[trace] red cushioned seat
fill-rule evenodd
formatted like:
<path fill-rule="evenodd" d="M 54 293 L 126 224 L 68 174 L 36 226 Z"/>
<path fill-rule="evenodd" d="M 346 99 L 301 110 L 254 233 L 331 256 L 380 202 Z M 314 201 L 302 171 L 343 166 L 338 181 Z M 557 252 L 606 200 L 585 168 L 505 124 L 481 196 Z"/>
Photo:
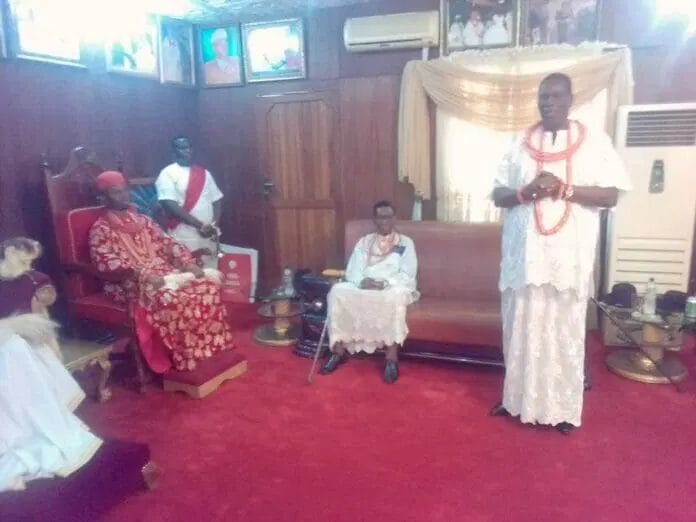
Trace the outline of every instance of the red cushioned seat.
<path fill-rule="evenodd" d="M 408 308 L 407 321 L 410 333 L 404 347 L 405 352 L 415 355 L 422 353 L 428 356 L 459 356 L 478 359 L 484 364 L 501 360 L 502 330 L 498 284 L 500 257 L 501 229 L 499 224 L 460 224 L 433 222 L 399 221 L 396 226 L 398 231 L 408 236 L 414 241 L 418 257 L 418 287 L 422 299 Z M 347 222 L 345 232 L 345 250 L 348 256 L 360 237 L 374 231 L 374 224 L 367 219 Z"/>
<path fill-rule="evenodd" d="M 459 298 L 443 298 L 423 297 L 421 300 L 408 308 L 407 323 L 410 331 L 409 340 L 427 340 L 440 343 L 463 344 L 496 347 L 501 346 L 501 329 L 500 302 L 469 302 Z"/>

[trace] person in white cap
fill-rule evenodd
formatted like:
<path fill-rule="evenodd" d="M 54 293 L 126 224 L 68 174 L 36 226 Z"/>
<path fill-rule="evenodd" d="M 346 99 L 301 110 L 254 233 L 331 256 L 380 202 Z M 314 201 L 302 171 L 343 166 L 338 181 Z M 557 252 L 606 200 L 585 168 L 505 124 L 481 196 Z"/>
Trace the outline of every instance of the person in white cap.
<path fill-rule="evenodd" d="M 213 59 L 204 64 L 205 83 L 209 85 L 224 84 L 232 84 L 241 82 L 239 59 L 228 55 L 228 35 L 225 29 L 220 28 L 215 30 L 211 35 L 210 41 L 215 55 Z"/>

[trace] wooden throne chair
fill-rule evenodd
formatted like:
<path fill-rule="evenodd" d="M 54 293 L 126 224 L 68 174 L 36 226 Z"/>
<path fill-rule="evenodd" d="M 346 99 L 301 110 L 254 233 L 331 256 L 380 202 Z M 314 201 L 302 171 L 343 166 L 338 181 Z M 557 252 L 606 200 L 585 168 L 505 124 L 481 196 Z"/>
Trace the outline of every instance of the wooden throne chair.
<path fill-rule="evenodd" d="M 77 147 L 71 151 L 69 160 L 65 168 L 59 173 L 55 172 L 45 157 L 42 164 L 51 215 L 54 228 L 55 245 L 60 269 L 59 285 L 65 300 L 71 329 L 77 332 L 86 324 L 97 326 L 112 334 L 115 339 L 125 339 L 135 362 L 139 389 L 144 391 L 148 376 L 137 344 L 131 310 L 124 305 L 115 302 L 103 292 L 103 282 L 110 279 L 107 275 L 99 273 L 91 264 L 88 241 L 89 230 L 100 214 L 102 208 L 96 205 L 95 178 L 105 170 L 96 162 L 95 155 L 85 147 Z"/>
<path fill-rule="evenodd" d="M 47 161 L 42 162 L 50 209 L 54 227 L 57 254 L 62 275 L 62 289 L 66 299 L 69 317 L 74 328 L 85 322 L 101 326 L 114 335 L 125 340 L 135 362 L 138 385 L 142 393 L 152 376 L 145 364 L 136 336 L 133 307 L 114 302 L 102 290 L 104 281 L 114 281 L 108 274 L 100 273 L 91 265 L 88 240 L 89 230 L 101 213 L 102 206 L 96 206 L 95 178 L 105 170 L 96 162 L 93 154 L 83 147 L 76 147 L 71 153 L 68 163 L 63 171 L 56 174 Z M 163 389 L 170 391 L 182 391 L 195 398 L 204 398 L 224 382 L 235 378 L 244 373 L 247 367 L 247 360 L 232 350 L 201 362 L 196 370 L 189 372 L 170 371 L 162 375 Z M 152 178 L 128 178 L 133 202 L 141 213 L 148 214 L 159 222 L 156 195 Z M 192 254 L 197 257 L 203 253 L 196 251 Z M 117 169 L 122 170 L 120 162 Z"/>

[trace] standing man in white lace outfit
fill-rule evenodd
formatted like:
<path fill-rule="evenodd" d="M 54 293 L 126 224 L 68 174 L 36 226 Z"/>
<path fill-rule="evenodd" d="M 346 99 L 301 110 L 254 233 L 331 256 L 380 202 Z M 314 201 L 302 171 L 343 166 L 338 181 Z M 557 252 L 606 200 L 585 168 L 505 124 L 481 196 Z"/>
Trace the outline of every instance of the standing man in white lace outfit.
<path fill-rule="evenodd" d="M 564 434 L 581 425 L 583 390 L 586 310 L 591 290 L 596 245 L 598 240 L 600 209 L 616 206 L 620 190 L 630 190 L 630 182 L 622 162 L 605 133 L 587 129 L 582 123 L 567 119 L 573 98 L 571 81 L 568 76 L 556 73 L 545 78 L 539 86 L 538 101 L 542 121 L 528 129 L 504 158 L 493 193 L 494 204 L 506 209 L 503 231 L 501 272 L 499 286 L 502 296 L 503 348 L 506 370 L 502 402 L 490 414 L 519 416 L 522 422 L 552 425 Z"/>
<path fill-rule="evenodd" d="M 416 289 L 417 259 L 414 243 L 411 239 L 395 230 L 395 210 L 388 201 L 380 201 L 374 207 L 374 219 L 377 231 L 360 239 L 354 248 L 346 270 L 346 282 L 335 284 L 328 295 L 328 330 L 332 354 L 319 372 L 323 374 L 333 373 L 346 357 L 346 352 L 353 354 L 359 351 L 373 353 L 381 347 L 385 350 L 384 382 L 392 385 L 398 378 L 398 350 L 407 337 L 406 308 L 419 297 Z"/>

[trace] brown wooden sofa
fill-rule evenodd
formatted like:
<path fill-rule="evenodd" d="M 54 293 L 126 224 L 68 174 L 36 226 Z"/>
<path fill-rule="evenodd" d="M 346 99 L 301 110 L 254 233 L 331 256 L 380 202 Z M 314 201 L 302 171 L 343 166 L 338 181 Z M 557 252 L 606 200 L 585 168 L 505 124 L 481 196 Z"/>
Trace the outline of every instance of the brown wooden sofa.
<path fill-rule="evenodd" d="M 418 283 L 421 299 L 409 308 L 407 319 L 410 332 L 402 353 L 417 357 L 443 359 L 490 365 L 502 365 L 502 336 L 500 312 L 500 296 L 497 285 L 499 276 L 501 227 L 497 224 L 455 224 L 430 221 L 402 221 L 397 224 L 398 231 L 412 238 L 415 244 L 419 263 Z M 360 237 L 375 230 L 371 219 L 347 222 L 345 234 L 345 251 L 348 256 Z"/>

